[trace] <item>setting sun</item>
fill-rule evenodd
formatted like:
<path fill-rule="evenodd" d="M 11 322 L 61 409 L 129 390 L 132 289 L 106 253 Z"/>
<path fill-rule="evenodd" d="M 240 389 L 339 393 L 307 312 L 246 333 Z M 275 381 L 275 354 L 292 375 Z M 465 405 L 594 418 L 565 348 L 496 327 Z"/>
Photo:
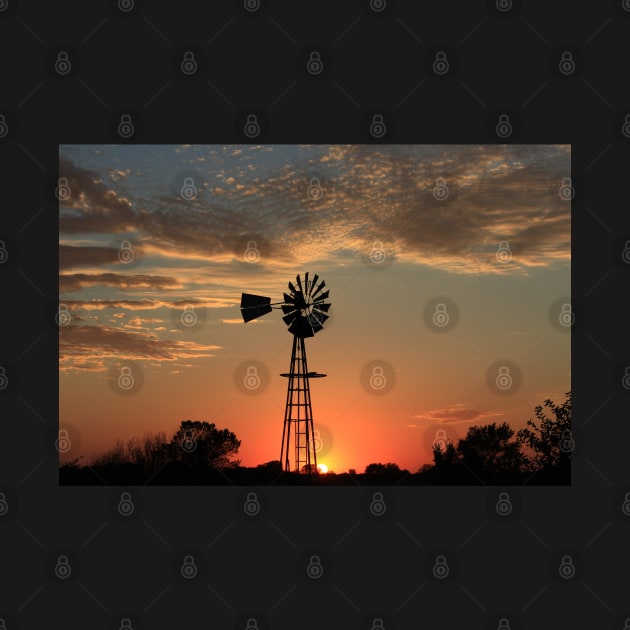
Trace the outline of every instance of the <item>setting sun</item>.
<path fill-rule="evenodd" d="M 317 468 L 319 472 L 323 474 L 328 473 L 328 467 L 324 464 L 318 464 Z"/>

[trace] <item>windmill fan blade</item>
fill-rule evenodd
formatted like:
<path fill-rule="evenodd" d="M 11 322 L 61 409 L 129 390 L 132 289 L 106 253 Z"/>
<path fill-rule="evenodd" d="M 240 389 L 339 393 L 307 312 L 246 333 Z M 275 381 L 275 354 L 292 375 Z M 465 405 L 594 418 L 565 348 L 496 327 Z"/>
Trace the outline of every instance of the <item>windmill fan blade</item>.
<path fill-rule="evenodd" d="M 316 321 L 321 327 L 329 317 L 329 316 L 324 313 L 313 311 L 308 317 L 310 322 L 314 325 Z"/>
<path fill-rule="evenodd" d="M 314 335 L 315 334 L 321 330 L 323 329 L 323 327 L 320 323 L 316 322 L 311 323 L 311 324 Z"/>
<path fill-rule="evenodd" d="M 324 280 L 322 280 L 322 281 L 314 293 L 312 293 L 311 297 L 313 297 L 319 293 L 326 285 Z"/>
<path fill-rule="evenodd" d="M 289 327 L 288 331 L 297 336 L 303 338 L 315 336 L 313 330 L 306 317 L 299 315 L 293 322 Z"/>
<path fill-rule="evenodd" d="M 299 318 L 299 311 L 295 311 L 291 313 L 286 315 L 282 318 L 285 323 L 285 324 L 290 325 L 298 316 Z"/>
<path fill-rule="evenodd" d="M 240 307 L 244 322 L 247 322 L 262 316 L 272 311 L 270 304 L 272 298 L 245 293 L 242 293 L 241 303 Z"/>
<path fill-rule="evenodd" d="M 303 290 L 301 280 L 299 276 L 300 275 L 296 275 L 296 279 L 297 285 L 299 288 L 300 292 L 304 293 L 303 292 Z"/>
<path fill-rule="evenodd" d="M 324 300 L 328 298 L 330 291 L 325 291 L 325 292 L 321 294 L 321 295 L 314 299 L 314 303 L 315 301 L 316 303 Z"/>
<path fill-rule="evenodd" d="M 311 282 L 310 290 L 308 294 L 309 296 L 312 292 L 312 291 L 316 284 L 319 277 L 318 274 L 315 274 Z"/>
<path fill-rule="evenodd" d="M 309 292 L 309 282 L 308 278 L 309 274 L 307 271 L 305 274 L 304 290 L 305 288 L 305 296 L 308 296 Z"/>
<path fill-rule="evenodd" d="M 306 308 L 306 303 L 304 295 L 301 291 L 297 290 L 294 296 L 294 303 L 296 308 L 302 309 Z"/>
<path fill-rule="evenodd" d="M 313 308 L 318 310 L 319 311 L 324 311 L 328 312 L 328 310 L 330 307 L 330 303 L 326 304 L 322 303 L 320 304 L 313 304 Z"/>
<path fill-rule="evenodd" d="M 309 314 L 308 319 L 311 325 L 314 333 L 316 333 L 323 329 L 323 325 L 328 316 L 322 313 L 314 313 Z"/>
<path fill-rule="evenodd" d="M 291 292 L 294 293 L 296 292 L 296 289 L 294 285 L 289 281 L 288 284 L 288 286 Z"/>
<path fill-rule="evenodd" d="M 285 303 L 292 304 L 296 303 L 295 302 L 294 298 L 286 293 L 283 294 L 283 295 Z"/>
<path fill-rule="evenodd" d="M 327 312 L 330 308 L 331 304 L 329 303 L 317 303 L 313 305 L 313 309 L 315 309 L 319 311 L 323 311 Z"/>
<path fill-rule="evenodd" d="M 297 312 L 297 307 L 293 305 L 283 305 L 281 306 L 282 310 L 285 314 L 293 312 Z"/>

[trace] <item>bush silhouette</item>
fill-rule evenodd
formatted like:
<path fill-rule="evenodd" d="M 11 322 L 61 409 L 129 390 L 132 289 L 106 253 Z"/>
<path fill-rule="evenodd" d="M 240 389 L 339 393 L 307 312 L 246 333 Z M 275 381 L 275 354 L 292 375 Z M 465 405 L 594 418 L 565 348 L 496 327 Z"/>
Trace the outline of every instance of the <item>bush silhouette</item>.
<path fill-rule="evenodd" d="M 539 426 L 531 418 L 527 422 L 527 427 L 518 431 L 518 441 L 531 449 L 534 454 L 530 470 L 542 479 L 554 479 L 562 483 L 569 483 L 570 476 L 571 449 L 563 448 L 563 441 L 571 441 L 572 401 L 571 392 L 567 392 L 565 400 L 561 405 L 557 405 L 549 399 L 544 400 L 544 405 L 552 414 L 553 418 L 548 417 L 542 405 L 538 405 L 535 409 L 536 418 L 541 422 Z"/>
<path fill-rule="evenodd" d="M 183 463 L 186 467 L 199 469 L 204 468 L 223 469 L 236 466 L 241 462 L 230 459 L 238 452 L 241 443 L 234 434 L 227 429 L 218 429 L 214 423 L 187 420 L 182 422 L 168 446 L 169 461 Z"/>
<path fill-rule="evenodd" d="M 556 405 L 549 398 L 544 403 L 551 411 L 554 417 L 549 419 L 540 405 L 535 408 L 536 417 L 540 420 L 540 426 L 530 419 L 527 423 L 528 428 L 519 430 L 515 437 L 514 431 L 507 422 L 469 427 L 466 436 L 458 441 L 457 446 L 449 442 L 443 450 L 439 445 L 434 449 L 434 461 L 432 466 L 426 464 L 417 472 L 420 478 L 433 483 L 454 484 L 505 484 L 542 483 L 565 484 L 570 483 L 570 451 L 562 447 L 562 440 L 570 439 L 571 415 L 571 392 L 562 405 Z M 530 457 L 521 449 L 524 445 L 534 454 Z"/>

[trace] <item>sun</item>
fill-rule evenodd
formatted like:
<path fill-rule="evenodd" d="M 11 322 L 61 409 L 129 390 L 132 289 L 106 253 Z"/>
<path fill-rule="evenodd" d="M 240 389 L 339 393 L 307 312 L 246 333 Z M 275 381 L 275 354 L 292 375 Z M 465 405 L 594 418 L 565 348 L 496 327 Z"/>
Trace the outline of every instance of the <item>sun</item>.
<path fill-rule="evenodd" d="M 317 467 L 318 471 L 323 474 L 328 473 L 328 469 L 327 465 L 323 464 L 318 464 Z"/>

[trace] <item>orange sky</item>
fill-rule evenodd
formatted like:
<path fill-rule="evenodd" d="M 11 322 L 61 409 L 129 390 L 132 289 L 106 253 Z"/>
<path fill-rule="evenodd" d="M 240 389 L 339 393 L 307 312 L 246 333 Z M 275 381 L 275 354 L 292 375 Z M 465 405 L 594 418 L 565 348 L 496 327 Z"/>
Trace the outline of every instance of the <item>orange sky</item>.
<path fill-rule="evenodd" d="M 238 308 L 242 291 L 266 295 L 278 302 L 295 274 L 318 273 L 330 289 L 331 315 L 323 331 L 306 341 L 310 369 L 329 374 L 311 383 L 315 428 L 321 441 L 317 460 L 337 472 L 390 460 L 412 471 L 431 460 L 431 446 L 439 430 L 451 439 L 463 436 L 470 425 L 506 420 L 518 430 L 548 396 L 560 403 L 570 388 L 570 330 L 561 324 L 562 305 L 570 299 L 570 201 L 561 194 L 570 173 L 570 147 L 564 146 L 333 146 L 72 146 L 60 148 L 60 219 L 60 300 L 69 315 L 60 327 L 60 426 L 67 429 L 74 445 L 62 459 L 83 455 L 84 460 L 122 440 L 150 431 L 174 433 L 182 419 L 207 420 L 234 431 L 242 443 L 238 458 L 248 467 L 279 458 L 287 381 L 278 374 L 288 370 L 292 338 L 277 311 L 244 325 Z M 503 391 L 495 385 L 499 367 L 508 365 L 513 386 Z M 128 368 L 135 384 L 128 392 L 115 387 L 122 368 Z M 254 366 L 262 384 L 254 392 L 244 387 L 244 376 Z M 380 391 L 369 386 L 375 367 L 387 384 Z M 448 325 L 435 325 L 436 308 L 446 309 Z"/>

